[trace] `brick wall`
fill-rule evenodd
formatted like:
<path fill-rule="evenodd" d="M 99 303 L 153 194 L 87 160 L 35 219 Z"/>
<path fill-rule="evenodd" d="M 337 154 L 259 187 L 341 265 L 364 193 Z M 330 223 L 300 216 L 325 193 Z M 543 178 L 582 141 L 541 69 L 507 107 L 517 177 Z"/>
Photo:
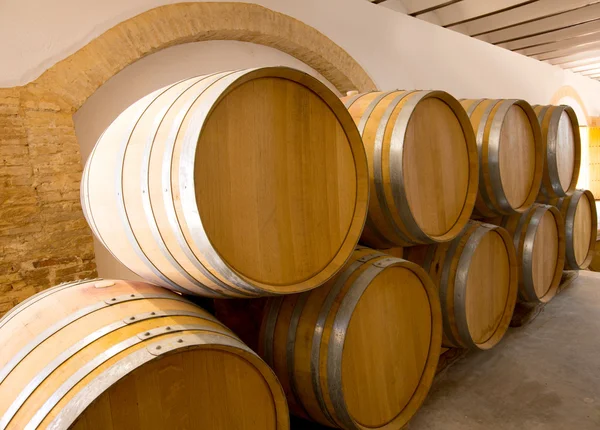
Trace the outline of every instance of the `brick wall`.
<path fill-rule="evenodd" d="M 81 176 L 81 164 L 78 144 L 75 136 L 70 109 L 51 95 L 39 97 L 23 87 L 8 89 L 0 89 L 0 315 L 22 300 L 43 289 L 62 282 L 96 276 L 91 233 L 82 215 L 79 199 L 79 183 Z"/>

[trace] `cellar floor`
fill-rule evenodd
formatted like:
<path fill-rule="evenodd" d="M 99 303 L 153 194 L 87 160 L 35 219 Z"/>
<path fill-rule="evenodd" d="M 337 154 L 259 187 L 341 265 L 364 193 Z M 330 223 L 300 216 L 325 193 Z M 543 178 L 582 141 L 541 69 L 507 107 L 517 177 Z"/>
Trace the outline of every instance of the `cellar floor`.
<path fill-rule="evenodd" d="M 520 328 L 511 328 L 501 343 L 490 351 L 474 351 L 439 374 L 424 405 L 407 427 L 408 430 L 574 430 L 597 430 L 600 426 L 600 273 L 582 271 L 572 285 L 558 295 L 531 323 Z M 293 419 L 292 430 L 325 428 Z"/>

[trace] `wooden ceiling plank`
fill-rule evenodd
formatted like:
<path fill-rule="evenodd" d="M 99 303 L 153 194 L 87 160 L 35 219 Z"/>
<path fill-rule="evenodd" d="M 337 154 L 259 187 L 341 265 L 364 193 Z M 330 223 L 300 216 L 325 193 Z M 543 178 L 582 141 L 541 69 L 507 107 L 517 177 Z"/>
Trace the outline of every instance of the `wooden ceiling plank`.
<path fill-rule="evenodd" d="M 600 41 L 600 29 L 597 25 L 596 32 L 587 34 L 583 36 L 568 39 L 536 46 L 529 48 L 517 50 L 513 51 L 523 55 L 530 56 L 537 55 L 570 48 L 583 46 L 592 43 Z"/>
<path fill-rule="evenodd" d="M 596 63 L 600 63 L 600 51 L 596 51 L 595 53 L 592 53 L 592 56 L 587 56 L 584 58 L 566 58 L 557 60 L 553 60 L 547 61 L 552 64 L 558 65 L 562 68 L 567 69 L 595 64 Z"/>
<path fill-rule="evenodd" d="M 596 62 L 593 62 L 589 64 L 581 66 L 569 67 L 565 67 L 561 65 L 562 68 L 569 70 L 575 73 L 579 73 L 584 72 L 591 70 L 599 69 L 600 71 L 600 59 L 597 59 Z"/>
<path fill-rule="evenodd" d="M 594 51 L 600 49 L 600 41 L 595 42 L 591 43 L 581 46 L 573 47 L 554 51 L 537 55 L 533 55 L 530 57 L 543 61 L 548 60 L 552 60 L 566 57 L 570 56 L 581 55 L 580 59 L 581 58 L 591 57 L 593 54 L 589 51 Z"/>
<path fill-rule="evenodd" d="M 418 16 L 418 18 L 432 23 L 438 23 L 443 26 L 449 26 L 458 24 L 475 18 L 479 18 L 488 15 L 514 7 L 533 2 L 530 0 L 488 0 L 484 1 L 478 0 L 464 0 L 458 3 L 446 6 L 435 11 L 428 12 Z"/>
<path fill-rule="evenodd" d="M 600 74 L 600 68 L 596 67 L 595 69 L 591 69 L 586 71 L 578 72 L 573 72 L 580 74 L 584 76 L 588 76 Z"/>
<path fill-rule="evenodd" d="M 494 44 L 509 42 L 524 38 L 542 34 L 560 29 L 566 28 L 586 22 L 600 19 L 600 3 L 596 3 L 591 5 L 560 14 L 545 18 L 532 22 L 515 26 L 500 30 L 477 37 Z"/>
<path fill-rule="evenodd" d="M 562 0 L 540 0 L 530 4 L 469 22 L 464 25 L 467 30 L 467 35 L 476 36 L 486 34 L 508 27 L 566 12 L 578 8 L 583 7 L 596 2 L 591 0 L 572 0 L 568 1 Z M 453 29 L 453 27 L 447 27 Z"/>
<path fill-rule="evenodd" d="M 596 3 L 591 5 L 560 14 L 523 24 L 492 32 L 478 37 L 479 39 L 487 41 L 494 44 L 509 42 L 532 36 L 538 35 L 590 21 L 600 19 L 600 3 Z"/>
<path fill-rule="evenodd" d="M 499 46 L 511 50 L 523 49 L 537 46 L 548 43 L 560 41 L 600 31 L 600 18 L 595 20 L 588 22 L 553 31 L 530 37 L 523 38 L 510 42 L 496 44 Z"/>
<path fill-rule="evenodd" d="M 402 2 L 407 11 L 407 14 L 412 15 L 418 15 L 437 8 L 460 1 L 461 0 L 403 0 Z"/>

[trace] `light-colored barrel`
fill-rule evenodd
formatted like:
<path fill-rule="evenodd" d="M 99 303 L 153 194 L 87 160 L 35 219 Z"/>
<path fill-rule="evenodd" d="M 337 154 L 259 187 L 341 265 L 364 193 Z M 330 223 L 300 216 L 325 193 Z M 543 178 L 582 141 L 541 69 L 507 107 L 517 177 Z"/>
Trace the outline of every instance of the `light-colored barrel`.
<path fill-rule="evenodd" d="M 512 235 L 519 265 L 519 300 L 527 302 L 547 302 L 555 296 L 560 282 L 565 260 L 565 244 L 564 221 L 562 216 L 556 207 L 542 204 L 534 204 L 529 210 L 522 214 L 502 218 L 498 223 Z"/>
<path fill-rule="evenodd" d="M 461 230 L 471 215 L 477 191 L 478 171 L 477 152 L 472 128 L 459 102 L 447 93 L 440 91 L 393 91 L 366 93 L 343 98 L 345 104 L 358 126 L 368 156 L 371 192 L 368 217 L 362 239 L 365 244 L 379 249 L 452 240 Z"/>
<path fill-rule="evenodd" d="M 541 127 L 545 158 L 544 171 L 540 194 L 546 197 L 561 197 L 571 194 L 575 189 L 579 176 L 581 157 L 581 143 L 578 120 L 574 111 L 571 107 L 565 105 L 557 106 L 545 106 L 535 105 L 534 109 L 537 115 Z"/>
<path fill-rule="evenodd" d="M 260 347 L 261 354 L 272 367 L 282 383 L 292 412 L 297 415 L 331 427 L 356 430 L 402 428 L 420 407 L 431 385 L 437 365 L 441 344 L 441 315 L 437 293 L 427 274 L 415 264 L 368 249 L 361 249 L 356 251 L 342 271 L 322 287 L 303 294 L 268 299 L 263 320 Z"/>
<path fill-rule="evenodd" d="M 461 103 L 466 110 L 475 131 L 480 163 L 479 189 L 474 214 L 480 217 L 492 217 L 496 215 L 510 215 L 524 212 L 533 204 L 539 191 L 543 172 L 543 150 L 540 128 L 535 113 L 530 105 L 522 100 L 502 100 L 483 99 L 479 100 L 462 100 Z"/>
<path fill-rule="evenodd" d="M 246 297 L 299 292 L 316 287 L 334 275 L 351 255 L 362 231 L 368 207 L 368 167 L 360 136 L 351 117 L 335 94 L 319 81 L 302 72 L 282 66 L 220 73 L 188 79 L 158 90 L 133 104 L 114 121 L 100 138 L 88 160 L 82 180 L 82 206 L 93 232 L 115 257 L 131 270 L 152 283 L 185 293 L 216 297 Z"/>
<path fill-rule="evenodd" d="M 592 193 L 588 190 L 575 190 L 570 196 L 562 197 L 553 201 L 560 211 L 564 220 L 566 252 L 565 253 L 565 269 L 570 270 L 586 269 L 593 258 L 597 233 L 597 215 L 594 197 Z"/>
<path fill-rule="evenodd" d="M 97 279 L 60 285 L 33 296 L 6 314 L 0 322 L 0 429 L 55 429 L 102 430 L 109 429 L 152 430 L 181 428 L 196 429 L 289 429 L 288 414 L 284 393 L 272 370 L 225 326 L 205 311 L 172 292 L 147 283 L 104 280 Z"/>
<path fill-rule="evenodd" d="M 506 229 L 493 225 L 471 221 L 462 233 L 452 241 L 444 244 L 404 248 L 405 258 L 422 266 L 429 274 L 438 288 L 443 316 L 443 346 L 450 347 L 490 349 L 500 341 L 508 328 L 516 302 L 518 286 L 517 261 L 512 239 Z"/>

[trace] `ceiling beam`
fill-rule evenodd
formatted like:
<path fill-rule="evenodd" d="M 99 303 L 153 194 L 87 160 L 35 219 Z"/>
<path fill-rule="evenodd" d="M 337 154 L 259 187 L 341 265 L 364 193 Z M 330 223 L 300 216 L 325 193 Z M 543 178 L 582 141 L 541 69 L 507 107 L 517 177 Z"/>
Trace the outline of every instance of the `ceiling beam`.
<path fill-rule="evenodd" d="M 464 0 L 459 3 L 457 3 L 443 7 L 438 10 L 419 15 L 418 18 L 426 21 L 444 26 L 450 26 L 466 22 L 475 19 L 483 17 L 536 1 L 537 0 L 488 0 L 484 1 L 478 0 Z"/>
<path fill-rule="evenodd" d="M 524 55 L 530 56 L 535 55 L 540 55 L 546 53 L 551 53 L 554 51 L 583 46 L 591 43 L 600 41 L 600 27 L 596 26 L 596 32 L 587 34 L 583 36 L 568 39 L 551 43 L 544 44 L 528 48 L 513 51 Z"/>
<path fill-rule="evenodd" d="M 600 65 L 597 64 L 595 69 L 592 69 L 580 72 L 573 72 L 580 74 L 584 76 L 588 76 L 600 74 Z"/>
<path fill-rule="evenodd" d="M 464 25 L 468 35 L 475 36 L 481 35 L 512 26 L 531 21 L 537 20 L 585 6 L 596 2 L 591 0 L 572 0 L 568 1 L 562 0 L 538 0 L 538 1 L 513 9 L 469 22 Z M 454 29 L 451 25 L 450 29 Z"/>
<path fill-rule="evenodd" d="M 552 60 L 546 61 L 552 64 L 560 66 L 562 68 L 567 69 L 594 64 L 600 61 L 600 51 L 595 51 L 597 52 L 586 53 L 586 55 L 582 57 L 578 58 L 574 58 L 570 57 L 557 60 Z"/>
<path fill-rule="evenodd" d="M 406 13 L 410 15 L 415 16 L 452 4 L 460 2 L 462 0 L 402 0 L 402 3 L 407 12 Z"/>
<path fill-rule="evenodd" d="M 570 67 L 566 67 L 562 65 L 560 66 L 564 69 L 569 70 L 575 73 L 579 73 L 595 69 L 597 68 L 600 69 L 600 58 L 599 58 L 589 64 L 581 66 Z"/>
<path fill-rule="evenodd" d="M 499 46 L 511 50 L 523 49 L 538 46 L 544 44 L 573 38 L 600 31 L 600 19 L 553 31 L 530 37 L 518 39 L 510 42 L 496 44 Z"/>
<path fill-rule="evenodd" d="M 588 51 L 595 51 L 600 49 L 600 41 L 580 46 L 563 49 L 537 55 L 533 55 L 532 57 L 542 61 L 547 60 L 556 60 L 561 59 L 566 57 L 581 56 L 577 59 L 581 59 L 593 56 L 594 54 Z"/>
<path fill-rule="evenodd" d="M 600 19 L 600 3 L 596 3 L 591 5 L 535 21 L 510 27 L 480 36 L 478 38 L 495 44 L 508 42 L 528 37 L 542 34 L 560 29 L 566 28 L 589 21 Z"/>

